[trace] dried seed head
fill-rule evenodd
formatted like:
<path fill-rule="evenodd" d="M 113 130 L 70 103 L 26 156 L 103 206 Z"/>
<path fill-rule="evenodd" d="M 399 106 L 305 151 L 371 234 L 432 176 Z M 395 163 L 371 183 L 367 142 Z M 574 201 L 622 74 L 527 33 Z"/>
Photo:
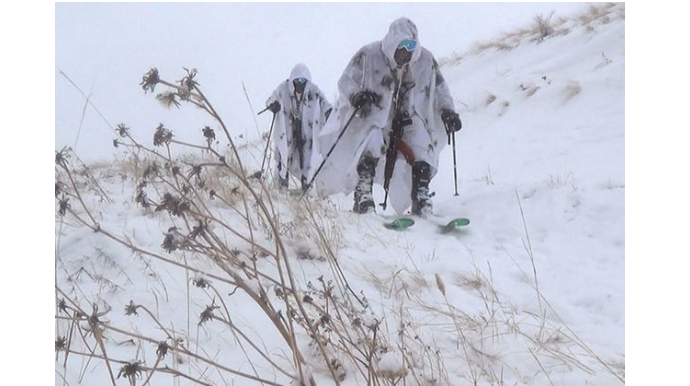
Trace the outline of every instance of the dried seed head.
<path fill-rule="evenodd" d="M 156 353 L 160 358 L 164 358 L 167 354 L 170 349 L 170 346 L 164 341 L 163 341 L 159 343 L 157 348 Z"/>
<path fill-rule="evenodd" d="M 178 81 L 180 84 L 178 91 L 182 99 L 188 99 L 190 93 L 199 85 L 194 78 L 195 78 L 197 74 L 197 70 L 193 69 L 189 70 L 189 69 L 183 67 L 187 74 L 182 80 Z"/>
<path fill-rule="evenodd" d="M 169 91 L 167 91 L 157 95 L 156 98 L 163 106 L 167 108 L 171 108 L 173 106 L 179 108 L 180 104 L 177 100 L 177 94 L 173 92 Z"/>
<path fill-rule="evenodd" d="M 145 179 L 149 178 L 151 176 L 155 176 L 159 175 L 160 171 L 160 168 L 157 162 L 154 161 L 144 170 L 143 177 Z"/>
<path fill-rule="evenodd" d="M 199 276 L 192 279 L 193 284 L 197 287 L 204 289 L 209 287 L 211 283 L 206 279 L 203 277 Z"/>
<path fill-rule="evenodd" d="M 184 243 L 184 237 L 178 232 L 176 227 L 171 227 L 165 235 L 164 240 L 161 246 L 168 252 L 170 253 L 182 247 Z"/>
<path fill-rule="evenodd" d="M 446 292 L 445 285 L 441 277 L 437 274 L 435 274 L 436 283 L 439 290 L 444 296 L 444 297 L 446 296 Z"/>
<path fill-rule="evenodd" d="M 58 214 L 63 217 L 66 213 L 71 207 L 69 203 L 69 198 L 63 197 L 58 203 L 59 208 L 58 209 Z"/>
<path fill-rule="evenodd" d="M 214 130 L 209 127 L 210 126 L 205 126 L 202 130 L 204 136 L 209 144 L 214 140 L 216 139 Z"/>
<path fill-rule="evenodd" d="M 125 308 L 125 315 L 130 316 L 130 315 L 134 315 L 138 316 L 137 310 L 138 306 L 134 304 L 132 300 L 130 300 L 130 302 Z"/>
<path fill-rule="evenodd" d="M 140 85 L 144 89 L 145 93 L 149 91 L 153 92 L 155 88 L 156 84 L 158 84 L 160 80 L 157 68 L 153 68 L 143 76 Z"/>
<path fill-rule="evenodd" d="M 121 123 L 116 126 L 116 130 L 119 136 L 121 137 L 125 137 L 129 135 L 129 132 L 130 128 L 129 128 L 122 123 Z"/>
<path fill-rule="evenodd" d="M 62 351 L 66 349 L 67 343 L 67 338 L 58 336 L 55 342 L 55 352 Z"/>
<path fill-rule="evenodd" d="M 144 188 L 146 187 L 146 183 L 142 181 L 142 183 L 138 185 L 136 191 L 135 202 L 145 208 L 149 208 L 151 205 L 151 203 Z"/>
<path fill-rule="evenodd" d="M 215 316 L 213 313 L 214 310 L 220 308 L 219 306 L 215 306 L 212 302 L 212 305 L 206 307 L 206 308 L 200 315 L 200 320 L 198 324 L 199 325 L 203 324 L 205 322 L 214 318 Z"/>
<path fill-rule="evenodd" d="M 67 307 L 68 307 L 65 300 L 63 299 L 61 299 L 58 303 L 58 310 L 61 312 L 67 312 Z"/>
<path fill-rule="evenodd" d="M 164 127 L 162 123 L 156 128 L 154 135 L 154 145 L 159 146 L 163 144 L 168 144 L 172 141 L 173 133 L 168 129 Z"/>
<path fill-rule="evenodd" d="M 203 234 L 207 229 L 208 228 L 208 224 L 199 220 L 197 220 L 198 222 L 196 226 L 194 226 L 192 231 L 189 236 L 190 238 L 194 239 L 198 236 Z"/>
<path fill-rule="evenodd" d="M 141 378 L 141 372 L 143 371 L 142 367 L 143 361 L 134 361 L 136 362 L 131 362 L 124 365 L 120 370 L 117 377 L 118 379 L 123 376 L 129 379 L 131 384 L 135 384 L 134 383 L 135 378 Z"/>

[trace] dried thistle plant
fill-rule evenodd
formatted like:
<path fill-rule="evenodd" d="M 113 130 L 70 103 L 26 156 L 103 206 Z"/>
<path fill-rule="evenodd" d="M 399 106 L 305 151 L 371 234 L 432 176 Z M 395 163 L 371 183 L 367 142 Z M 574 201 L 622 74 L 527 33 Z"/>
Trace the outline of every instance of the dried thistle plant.
<path fill-rule="evenodd" d="M 211 283 L 208 280 L 201 276 L 191 279 L 193 283 L 196 287 L 204 289 L 209 287 Z"/>
<path fill-rule="evenodd" d="M 135 384 L 137 378 L 141 378 L 141 374 L 143 370 L 142 366 L 143 362 L 141 361 L 134 361 L 123 365 L 119 372 L 117 378 L 119 379 L 122 375 L 129 380 L 131 385 Z"/>
<path fill-rule="evenodd" d="M 170 227 L 165 235 L 164 240 L 161 246 L 168 252 L 170 253 L 182 247 L 184 243 L 184 238 L 179 232 L 176 227 Z"/>
<path fill-rule="evenodd" d="M 171 193 L 165 193 L 161 202 L 157 206 L 155 210 L 157 212 L 162 210 L 166 210 L 170 213 L 176 216 L 181 217 L 185 212 L 189 210 L 191 206 L 189 201 L 172 195 Z"/>
<path fill-rule="evenodd" d="M 173 92 L 169 91 L 167 91 L 157 95 L 156 98 L 163 106 L 167 108 L 171 108 L 173 106 L 179 108 L 180 104 L 177 100 L 177 94 Z"/>
<path fill-rule="evenodd" d="M 140 85 L 144 89 L 145 93 L 149 91 L 153 92 L 156 86 L 160 81 L 160 79 L 157 68 L 153 68 L 143 76 Z"/>
<path fill-rule="evenodd" d="M 58 336 L 55 342 L 55 352 L 62 351 L 66 349 L 67 345 L 67 338 L 65 337 Z"/>
<path fill-rule="evenodd" d="M 125 125 L 124 123 L 121 123 L 116 126 L 116 130 L 119 136 L 121 137 L 125 137 L 129 136 L 129 132 L 130 128 Z"/>
<path fill-rule="evenodd" d="M 188 100 L 191 93 L 193 91 L 199 86 L 199 83 L 194 79 L 197 74 L 197 70 L 193 69 L 189 70 L 189 69 L 183 67 L 187 74 L 184 78 L 179 81 L 180 85 L 178 89 L 178 94 L 182 100 Z"/>
<path fill-rule="evenodd" d="M 100 324 L 104 322 L 109 322 L 106 320 L 101 320 L 101 318 L 111 311 L 111 307 L 107 306 L 105 311 L 99 312 L 99 308 L 97 304 L 95 304 L 91 307 L 93 308 L 92 314 L 88 317 L 88 321 L 89 325 L 93 328 L 100 325 Z"/>
<path fill-rule="evenodd" d="M 143 176 L 144 179 L 148 179 L 151 176 L 158 176 L 160 173 L 160 167 L 157 162 L 156 163 L 155 161 L 148 165 L 144 171 Z"/>
<path fill-rule="evenodd" d="M 66 185 L 63 183 L 59 181 L 56 181 L 55 184 L 55 195 L 56 199 L 62 192 L 63 194 L 63 189 L 65 189 Z"/>
<path fill-rule="evenodd" d="M 201 325 L 207 321 L 211 320 L 215 317 L 214 313 L 213 313 L 215 309 L 219 309 L 220 307 L 219 306 L 215 306 L 213 301 L 213 303 L 209 306 L 207 306 L 205 310 L 200 314 L 200 320 L 198 324 L 199 325 Z"/>
<path fill-rule="evenodd" d="M 172 140 L 173 135 L 171 130 L 165 128 L 162 122 L 156 129 L 154 136 L 154 145 L 157 146 L 164 144 L 168 145 Z"/>
<path fill-rule="evenodd" d="M 161 359 L 165 357 L 170 349 L 170 346 L 164 341 L 163 341 L 158 344 L 156 352 L 157 356 Z"/>
<path fill-rule="evenodd" d="M 65 314 L 68 310 L 68 307 L 66 303 L 65 299 L 60 299 L 57 306 L 60 313 L 61 312 L 65 312 Z"/>
<path fill-rule="evenodd" d="M 187 178 L 190 179 L 195 176 L 200 179 L 200 175 L 202 170 L 202 165 L 193 165 L 192 168 L 192 170 L 188 173 Z"/>
<path fill-rule="evenodd" d="M 206 139 L 208 145 L 210 146 L 211 143 L 216 139 L 215 135 L 215 131 L 208 126 L 205 126 L 202 130 L 203 135 Z"/>
<path fill-rule="evenodd" d="M 138 316 L 137 310 L 138 306 L 134 304 L 132 300 L 130 300 L 130 303 L 126 306 L 125 307 L 125 315 L 129 316 L 132 315 Z"/>
<path fill-rule="evenodd" d="M 206 231 L 208 227 L 208 223 L 198 220 L 198 224 L 197 225 L 193 227 L 192 231 L 189 236 L 191 239 L 195 239 L 197 236 L 201 235 Z"/>
<path fill-rule="evenodd" d="M 151 202 L 148 197 L 147 192 L 144 190 L 147 186 L 146 181 L 144 181 L 137 185 L 136 191 L 135 202 L 140 205 L 144 208 L 148 208 L 151 206 Z"/>
<path fill-rule="evenodd" d="M 69 148 L 65 147 L 58 152 L 56 150 L 55 159 L 55 163 L 60 166 L 67 167 L 69 155 Z"/>
<path fill-rule="evenodd" d="M 71 207 L 69 203 L 69 198 L 67 198 L 63 196 L 62 199 L 59 200 L 58 205 L 58 214 L 63 217 L 66 213 Z"/>

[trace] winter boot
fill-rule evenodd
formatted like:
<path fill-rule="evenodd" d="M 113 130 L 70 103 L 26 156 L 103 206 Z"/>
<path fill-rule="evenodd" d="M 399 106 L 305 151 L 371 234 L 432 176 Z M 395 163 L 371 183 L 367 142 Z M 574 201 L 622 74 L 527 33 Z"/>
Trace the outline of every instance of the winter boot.
<path fill-rule="evenodd" d="M 431 178 L 431 168 L 429 164 L 423 161 L 417 161 L 412 166 L 412 189 L 411 193 L 412 203 L 412 207 L 411 211 L 413 215 L 425 216 L 431 214 L 432 208 L 431 195 L 429 191 L 429 185 Z"/>
<path fill-rule="evenodd" d="M 375 212 L 375 207 L 372 191 L 373 185 L 373 180 L 375 175 L 375 171 L 378 159 L 369 157 L 364 157 L 357 166 L 357 170 L 359 178 L 354 194 L 354 199 L 353 212 L 360 214 Z"/>
<path fill-rule="evenodd" d="M 279 190 L 283 191 L 287 191 L 289 184 L 288 174 L 286 171 L 285 176 L 284 178 L 282 175 L 282 171 L 284 166 L 280 160 L 278 160 L 277 169 L 277 177 Z"/>
<path fill-rule="evenodd" d="M 279 185 L 279 189 L 282 191 L 287 191 L 288 189 L 289 184 L 289 180 L 287 177 L 285 178 L 279 175 L 278 178 Z"/>
<path fill-rule="evenodd" d="M 308 181 L 307 177 L 303 175 L 301 178 L 301 185 L 302 191 L 306 193 L 308 185 Z"/>

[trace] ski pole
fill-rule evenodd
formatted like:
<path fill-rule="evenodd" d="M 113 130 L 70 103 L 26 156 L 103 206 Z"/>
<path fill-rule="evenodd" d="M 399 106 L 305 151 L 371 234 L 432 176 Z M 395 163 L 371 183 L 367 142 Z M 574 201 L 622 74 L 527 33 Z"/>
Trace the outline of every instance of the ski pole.
<path fill-rule="evenodd" d="M 269 110 L 270 107 L 266 107 L 266 108 L 258 112 L 257 115 L 260 115 L 266 111 Z"/>
<path fill-rule="evenodd" d="M 272 130 L 274 126 L 275 118 L 276 115 L 274 113 L 272 120 L 267 140 L 266 149 L 265 147 L 264 155 L 261 168 L 261 173 L 263 176 L 265 162 L 268 152 L 268 148 L 271 141 Z"/>
<path fill-rule="evenodd" d="M 301 198 L 305 196 L 312 184 L 318 174 L 331 154 L 334 150 L 339 141 L 342 137 L 360 108 L 355 108 L 355 109 L 349 118 L 347 122 L 339 134 L 336 140 L 329 150 L 326 156 L 317 169 L 307 185 L 304 189 L 303 193 Z"/>
<path fill-rule="evenodd" d="M 456 153 L 455 135 L 455 131 L 453 131 L 451 135 L 452 140 L 453 154 L 454 177 L 455 188 L 455 192 L 454 196 L 458 196 L 458 191 L 457 174 Z"/>
<path fill-rule="evenodd" d="M 456 155 L 455 134 L 455 130 L 449 130 L 449 128 L 448 124 L 445 124 L 446 128 L 448 137 L 448 146 L 449 144 L 450 146 L 452 142 L 453 154 L 453 166 L 454 174 L 455 192 L 454 196 L 458 196 L 457 185 L 457 170 Z"/>

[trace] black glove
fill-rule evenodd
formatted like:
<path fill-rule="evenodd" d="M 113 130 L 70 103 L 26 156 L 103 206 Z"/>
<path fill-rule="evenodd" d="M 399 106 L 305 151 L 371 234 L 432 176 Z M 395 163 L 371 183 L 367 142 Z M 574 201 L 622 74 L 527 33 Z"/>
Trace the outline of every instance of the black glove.
<path fill-rule="evenodd" d="M 374 92 L 367 90 L 363 90 L 365 91 L 360 91 L 353 95 L 350 100 L 353 107 L 360 109 L 366 106 L 379 100 L 380 96 Z"/>
<path fill-rule="evenodd" d="M 446 128 L 446 130 L 449 134 L 453 132 L 461 130 L 462 124 L 459 115 L 454 111 L 447 109 L 443 109 L 441 115 L 441 116 Z"/>
<path fill-rule="evenodd" d="M 275 101 L 268 106 L 267 106 L 269 110 L 275 114 L 276 113 L 279 111 L 280 111 L 281 106 L 279 102 L 277 101 Z"/>

